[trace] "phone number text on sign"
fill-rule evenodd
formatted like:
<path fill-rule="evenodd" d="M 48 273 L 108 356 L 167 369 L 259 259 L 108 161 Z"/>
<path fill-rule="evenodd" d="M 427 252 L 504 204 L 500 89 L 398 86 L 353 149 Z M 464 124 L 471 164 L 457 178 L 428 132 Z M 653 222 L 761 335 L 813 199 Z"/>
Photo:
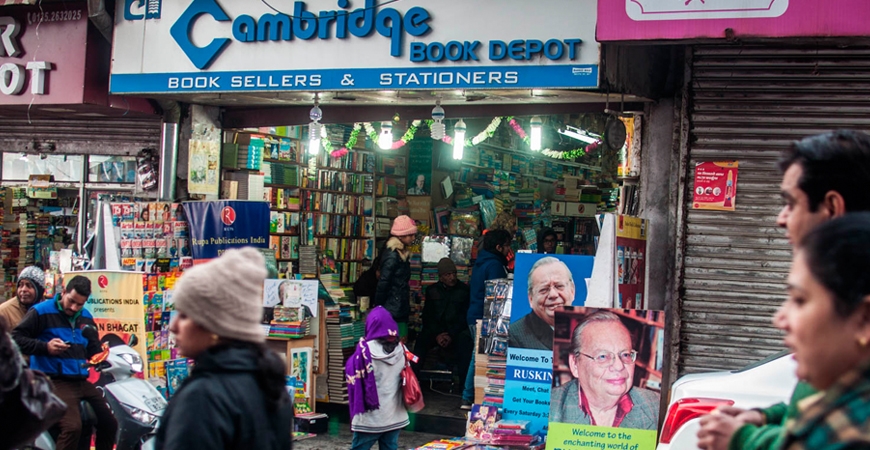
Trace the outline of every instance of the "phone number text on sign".
<path fill-rule="evenodd" d="M 74 21 L 81 20 L 82 16 L 82 9 L 77 9 L 75 10 L 49 11 L 33 12 L 27 14 L 27 20 L 29 25 L 37 23 L 68 21 Z"/>

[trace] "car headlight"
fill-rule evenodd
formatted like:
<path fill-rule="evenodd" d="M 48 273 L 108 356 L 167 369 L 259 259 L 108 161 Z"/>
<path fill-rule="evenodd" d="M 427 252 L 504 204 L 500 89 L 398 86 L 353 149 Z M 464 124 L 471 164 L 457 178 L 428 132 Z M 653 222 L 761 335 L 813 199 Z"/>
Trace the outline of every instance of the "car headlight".
<path fill-rule="evenodd" d="M 158 416 L 150 413 L 138 408 L 126 404 L 120 403 L 125 412 L 127 413 L 137 421 L 147 425 L 155 426 L 158 420 Z"/>
<path fill-rule="evenodd" d="M 124 353 L 119 355 L 126 363 L 130 365 L 133 371 L 137 373 L 141 373 L 143 369 L 143 363 L 141 358 L 138 354 L 134 353 Z"/>

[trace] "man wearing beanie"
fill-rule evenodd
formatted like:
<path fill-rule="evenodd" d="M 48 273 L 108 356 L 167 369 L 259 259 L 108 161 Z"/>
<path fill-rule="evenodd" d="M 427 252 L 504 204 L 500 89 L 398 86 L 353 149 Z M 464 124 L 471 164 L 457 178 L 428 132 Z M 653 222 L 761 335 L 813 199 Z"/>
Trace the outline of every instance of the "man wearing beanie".
<path fill-rule="evenodd" d="M 410 264 L 409 260 L 410 254 L 409 246 L 413 243 L 416 237 L 417 229 L 415 221 L 405 214 L 395 218 L 391 228 L 391 236 L 381 254 L 381 263 L 380 274 L 374 299 L 371 306 L 383 306 L 392 316 L 398 325 L 401 337 L 407 336 L 407 324 L 410 312 Z"/>
<path fill-rule="evenodd" d="M 265 346 L 265 335 L 260 324 L 263 308 L 263 290 L 267 272 L 264 257 L 256 248 L 228 249 L 219 257 L 185 271 L 175 286 L 173 296 L 177 313 L 170 326 L 181 354 L 196 361 L 192 372 L 172 398 L 160 422 L 155 441 L 155 448 L 159 450 L 242 449 L 284 450 L 292 447 L 293 403 L 285 388 L 285 366 L 280 357 Z"/>
<path fill-rule="evenodd" d="M 16 296 L 12 298 L 0 305 L 0 320 L 4 321 L 7 329 L 11 330 L 17 326 L 22 320 L 29 309 L 35 304 L 43 300 L 44 293 L 44 283 L 45 275 L 42 269 L 36 266 L 29 266 L 22 270 L 18 277 Z"/>
<path fill-rule="evenodd" d="M 458 280 L 456 266 L 450 258 L 444 257 L 438 263 L 439 282 L 427 288 L 422 316 L 422 329 L 415 346 L 415 354 L 420 358 L 418 368 L 424 368 L 427 354 L 436 347 L 442 349 L 441 356 L 450 356 L 445 362 L 451 364 L 454 377 L 464 381 L 469 364 L 471 348 L 471 338 L 465 320 L 469 304 L 469 286 Z"/>

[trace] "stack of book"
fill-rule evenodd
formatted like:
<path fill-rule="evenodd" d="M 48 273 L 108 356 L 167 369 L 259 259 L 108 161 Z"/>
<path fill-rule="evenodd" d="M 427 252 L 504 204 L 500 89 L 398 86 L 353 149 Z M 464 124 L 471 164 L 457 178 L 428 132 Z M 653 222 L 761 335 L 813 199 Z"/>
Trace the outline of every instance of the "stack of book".
<path fill-rule="evenodd" d="M 299 246 L 299 270 L 302 275 L 317 275 L 317 256 L 316 258 L 317 251 L 316 246 L 305 245 L 307 246 Z"/>
<path fill-rule="evenodd" d="M 272 321 L 270 324 L 269 337 L 287 339 L 298 339 L 310 335 L 310 319 L 304 319 L 306 320 L 291 322 L 280 322 Z"/>
<path fill-rule="evenodd" d="M 327 378 L 328 394 L 330 403 L 348 403 L 345 365 L 347 360 L 355 351 L 355 327 L 350 312 L 351 306 L 339 304 L 340 305 L 326 307 L 327 354 L 328 362 Z"/>
<path fill-rule="evenodd" d="M 264 167 L 268 164 L 269 168 L 268 173 L 264 168 L 264 175 L 269 176 L 268 182 L 278 184 L 294 186 L 299 186 L 299 182 L 301 178 L 300 173 L 300 166 L 289 164 L 273 163 L 269 164 L 264 162 Z"/>
<path fill-rule="evenodd" d="M 523 420 L 500 420 L 495 423 L 495 427 L 491 430 L 492 436 L 488 443 L 492 445 L 511 446 L 522 446 L 526 447 L 532 445 L 536 445 L 538 437 L 534 435 L 528 434 L 528 429 L 529 421 Z"/>

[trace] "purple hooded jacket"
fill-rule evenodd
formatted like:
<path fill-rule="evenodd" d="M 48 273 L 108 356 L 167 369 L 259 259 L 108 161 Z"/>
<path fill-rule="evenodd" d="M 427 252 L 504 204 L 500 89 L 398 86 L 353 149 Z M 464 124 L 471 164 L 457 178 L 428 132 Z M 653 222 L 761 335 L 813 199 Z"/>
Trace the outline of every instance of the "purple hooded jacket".
<path fill-rule="evenodd" d="M 347 361 L 345 370 L 347 383 L 351 418 L 359 414 L 380 408 L 377 388 L 371 355 L 368 346 L 368 341 L 391 337 L 398 340 L 399 336 L 397 324 L 388 311 L 379 305 L 369 313 L 366 320 L 365 337 L 360 339 L 352 356 Z"/>

